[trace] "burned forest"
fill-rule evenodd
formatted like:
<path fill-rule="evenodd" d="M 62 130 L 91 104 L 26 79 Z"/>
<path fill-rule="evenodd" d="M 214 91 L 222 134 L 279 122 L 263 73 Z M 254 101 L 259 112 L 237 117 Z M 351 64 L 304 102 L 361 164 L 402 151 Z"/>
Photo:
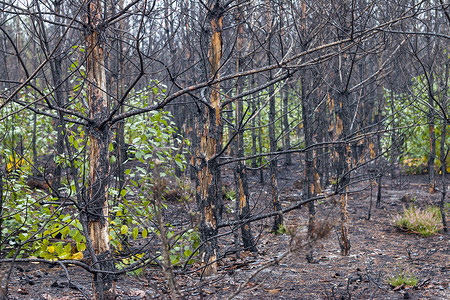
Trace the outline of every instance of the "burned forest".
<path fill-rule="evenodd" d="M 0 0 L 0 300 L 13 299 L 349 299 L 450 299 L 450 257 L 449 220 L 450 144 L 450 2 L 446 0 L 333 0 L 329 1 L 289 0 Z"/>

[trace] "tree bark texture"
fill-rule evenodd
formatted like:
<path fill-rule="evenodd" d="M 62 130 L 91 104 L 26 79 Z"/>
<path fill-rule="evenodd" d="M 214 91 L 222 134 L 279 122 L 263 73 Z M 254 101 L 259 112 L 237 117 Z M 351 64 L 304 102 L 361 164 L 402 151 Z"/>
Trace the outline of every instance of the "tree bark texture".
<path fill-rule="evenodd" d="M 89 234 L 95 253 L 97 262 L 93 266 L 100 271 L 114 271 L 115 267 L 110 248 L 109 238 L 108 207 L 109 165 L 109 152 L 110 130 L 109 125 L 99 127 L 100 122 L 108 117 L 108 105 L 106 89 L 106 75 L 104 63 L 104 54 L 97 26 L 102 17 L 101 0 L 90 1 L 87 18 L 92 31 L 87 37 L 87 61 L 88 95 L 89 115 L 92 121 L 89 131 L 89 139 L 90 143 L 89 152 L 89 197 L 86 206 L 86 211 L 88 222 Z M 94 299 L 115 299 L 116 295 L 114 276 L 106 273 L 94 273 L 93 288 Z"/>
<path fill-rule="evenodd" d="M 313 104 L 310 98 L 306 96 L 306 91 L 305 80 L 302 76 L 301 81 L 301 92 L 302 110 L 303 128 L 305 143 L 305 148 L 309 148 L 313 143 Z M 303 186 L 303 200 L 310 199 L 315 195 L 314 172 L 314 153 L 313 148 L 305 152 L 305 166 Z M 308 204 L 309 215 L 308 222 L 308 237 L 311 237 L 314 231 L 315 217 L 315 206 L 313 201 Z"/>
<path fill-rule="evenodd" d="M 339 241 L 341 249 L 341 254 L 347 256 L 350 254 L 350 242 L 348 234 L 348 185 L 350 181 L 349 166 L 349 146 L 345 141 L 345 140 L 349 133 L 349 94 L 345 91 L 338 91 L 336 94 L 336 119 L 335 128 L 336 138 L 340 143 L 335 150 L 336 151 L 335 156 L 337 159 L 335 167 L 337 171 L 338 181 L 338 190 L 340 195 L 341 207 L 341 220 L 340 239 Z"/>
<path fill-rule="evenodd" d="M 218 248 L 216 235 L 218 234 L 217 224 L 220 220 L 220 214 L 222 203 L 222 197 L 220 171 L 216 155 L 221 151 L 222 143 L 222 132 L 220 90 L 220 84 L 215 84 L 211 86 L 209 102 L 205 107 L 203 114 L 199 116 L 198 133 L 200 140 L 197 149 L 197 188 L 196 195 L 199 208 L 201 215 L 201 223 L 199 228 L 202 245 L 202 262 L 205 266 L 204 275 L 212 275 L 217 273 L 217 254 Z M 220 7 L 217 2 L 212 5 L 208 16 L 210 24 L 211 30 L 208 58 L 210 66 L 210 78 L 219 78 L 219 71 L 222 55 L 222 36 L 223 16 L 219 13 Z"/>
<path fill-rule="evenodd" d="M 269 132 L 269 136 L 270 152 L 273 153 L 277 151 L 277 140 L 275 131 L 276 111 L 276 104 L 274 86 L 270 85 L 268 93 L 269 101 L 269 124 L 268 128 Z M 270 162 L 269 166 L 270 172 L 271 188 L 272 204 L 275 211 L 281 211 L 281 204 L 279 200 L 279 195 L 277 177 L 277 158 L 278 157 L 274 156 L 270 158 Z M 267 19 L 268 44 L 267 47 L 267 61 L 269 66 L 272 62 L 271 43 L 272 36 L 271 32 L 272 28 L 272 5 L 270 1 L 266 1 Z M 274 222 L 273 226 L 272 231 L 275 232 L 283 225 L 283 217 L 281 213 L 274 217 Z M 268 76 L 269 81 L 273 79 L 272 71 L 270 69 Z"/>
<path fill-rule="evenodd" d="M 244 161 L 237 161 L 235 171 L 237 204 L 238 219 L 241 220 L 246 218 L 250 218 L 249 193 L 248 186 L 248 182 L 246 162 Z M 238 56 L 236 62 L 236 71 L 238 72 L 242 71 L 243 59 L 241 59 L 243 47 L 243 19 L 242 12 L 238 10 L 237 15 L 238 28 L 236 50 Z M 254 242 L 251 230 L 251 223 L 241 224 L 241 232 L 244 249 L 256 252 L 256 248 Z M 238 125 L 237 130 L 238 130 L 235 143 L 236 153 L 237 157 L 244 157 L 244 132 Z M 243 99 L 239 99 L 236 104 L 236 124 L 243 124 Z M 235 81 L 235 87 L 236 95 L 240 95 L 242 86 L 240 78 Z M 238 2 L 241 4 L 242 0 Z"/>

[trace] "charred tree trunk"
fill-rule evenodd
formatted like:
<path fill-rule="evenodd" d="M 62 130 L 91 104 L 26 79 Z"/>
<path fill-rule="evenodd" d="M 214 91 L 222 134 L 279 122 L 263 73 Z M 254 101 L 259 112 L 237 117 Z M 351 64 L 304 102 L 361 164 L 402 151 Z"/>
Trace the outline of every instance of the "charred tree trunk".
<path fill-rule="evenodd" d="M 116 174 L 118 181 L 118 189 L 119 191 L 124 188 L 125 180 L 125 168 L 124 164 L 127 159 L 127 150 L 125 144 L 125 121 L 121 121 L 117 123 L 116 134 L 116 155 L 117 167 Z M 119 23 L 119 31 L 116 42 L 117 50 L 115 65 L 116 65 L 115 71 L 117 79 L 116 80 L 116 94 L 117 100 L 121 98 L 124 92 L 124 84 L 125 72 L 124 59 L 125 61 L 124 52 L 124 37 L 125 25 L 123 19 Z M 123 9 L 123 0 L 119 0 L 118 4 L 119 10 Z M 119 112 L 122 113 L 124 112 L 124 108 L 123 104 L 120 108 Z"/>
<path fill-rule="evenodd" d="M 251 127 L 252 147 L 252 156 L 256 156 L 257 150 L 257 144 L 256 123 L 256 118 L 253 117 L 251 121 Z M 252 115 L 253 115 L 257 112 L 256 99 L 252 99 L 251 103 L 251 107 Z M 251 161 L 251 167 L 254 168 L 254 174 L 257 174 L 255 173 L 257 166 L 257 161 L 256 157 L 253 157 Z M 255 85 L 255 80 L 254 75 L 251 75 L 250 84 L 249 90 L 250 89 L 251 90 Z"/>
<path fill-rule="evenodd" d="M 235 176 L 236 180 L 237 212 L 238 219 L 242 220 L 250 217 L 249 195 L 248 186 L 247 169 L 245 161 L 239 161 L 236 163 Z M 236 71 L 238 72 L 242 71 L 243 60 L 241 57 L 243 45 L 243 40 L 242 36 L 243 32 L 243 20 L 242 11 L 238 11 L 236 18 L 238 24 L 237 41 L 236 49 L 238 57 L 236 61 Z M 241 232 L 244 249 L 256 252 L 256 248 L 254 242 L 251 230 L 251 223 L 241 224 Z M 235 143 L 236 154 L 237 158 L 244 157 L 244 135 L 243 128 L 237 125 L 236 129 L 238 130 Z M 236 104 L 236 124 L 243 124 L 243 99 L 239 99 Z M 236 95 L 241 94 L 241 84 L 242 80 L 238 79 L 235 82 L 235 87 Z"/>
<path fill-rule="evenodd" d="M 110 128 L 108 124 L 100 127 L 101 122 L 108 118 L 109 110 L 106 89 L 106 75 L 104 61 L 104 53 L 98 29 L 102 15 L 102 4 L 100 0 L 90 1 L 87 14 L 87 22 L 92 30 L 86 39 L 88 56 L 87 61 L 88 95 L 89 114 L 91 121 L 89 128 L 89 139 L 90 143 L 89 152 L 89 176 L 88 201 L 85 208 L 88 225 L 89 235 L 95 254 L 93 258 L 93 267 L 98 270 L 107 272 L 116 271 L 110 248 L 109 237 L 109 226 L 108 217 L 109 213 L 108 202 L 109 172 L 109 154 Z M 115 299 L 116 295 L 114 276 L 106 273 L 96 272 L 93 276 L 93 289 L 94 299 Z"/>
<path fill-rule="evenodd" d="M 303 121 L 303 128 L 305 143 L 305 147 L 307 149 L 313 145 L 313 132 L 312 128 L 313 124 L 313 103 L 306 95 L 305 79 L 302 76 L 301 81 L 302 117 Z M 305 166 L 303 188 L 303 200 L 311 199 L 315 195 L 314 168 L 314 149 L 310 149 L 305 152 Z M 309 239 L 311 239 L 315 230 L 315 206 L 314 201 L 308 203 L 308 229 L 307 234 Z M 307 261 L 312 262 L 313 260 L 312 251 L 311 248 L 308 254 L 307 252 Z"/>
<path fill-rule="evenodd" d="M 205 267 L 203 275 L 212 275 L 217 273 L 217 255 L 218 248 L 216 236 L 218 232 L 217 224 L 220 222 L 222 202 L 221 180 L 217 154 L 221 153 L 222 143 L 222 131 L 220 91 L 220 83 L 212 85 L 207 105 L 205 105 L 203 114 L 199 116 L 198 133 L 200 139 L 197 151 L 197 191 L 196 196 L 201 216 L 201 223 L 199 228 L 202 245 L 202 262 Z M 211 35 L 209 38 L 209 48 L 208 57 L 210 68 L 210 79 L 215 78 L 219 78 L 219 71 L 222 55 L 222 30 L 223 22 L 222 9 L 218 1 L 214 1 L 210 8 L 208 16 L 211 30 Z"/>
<path fill-rule="evenodd" d="M 289 93 L 287 90 L 283 92 L 283 119 L 284 135 L 285 133 L 284 140 L 284 149 L 286 150 L 290 150 L 291 146 L 290 135 L 289 114 Z M 289 152 L 285 154 L 285 164 L 288 165 L 292 165 L 292 156 L 290 152 Z"/>
<path fill-rule="evenodd" d="M 428 104 L 429 108 L 428 115 L 429 133 L 430 149 L 430 153 L 429 158 L 427 163 L 429 188 L 430 192 L 434 192 L 436 187 L 435 168 L 434 169 L 436 157 L 436 144 L 435 123 L 435 119 L 434 97 L 432 89 L 434 85 L 433 75 L 430 71 L 430 83 L 429 87 L 430 87 L 428 99 Z"/>
<path fill-rule="evenodd" d="M 269 132 L 269 136 L 270 152 L 273 153 L 277 151 L 277 140 L 275 131 L 276 115 L 276 104 L 274 86 L 270 85 L 268 93 L 269 101 L 269 124 L 268 128 Z M 281 211 L 281 204 L 279 200 L 279 195 L 277 177 L 277 157 L 275 156 L 270 157 L 270 162 L 269 166 L 270 172 L 271 190 L 272 204 L 275 211 Z M 267 47 L 267 61 L 268 65 L 271 65 L 272 61 L 271 42 L 272 36 L 272 9 L 270 1 L 266 1 L 267 19 L 268 44 Z M 272 231 L 276 233 L 277 231 L 283 223 L 283 217 L 281 213 L 275 216 Z M 268 73 L 268 81 L 273 80 L 272 69 Z"/>
<path fill-rule="evenodd" d="M 447 127 L 447 120 L 443 119 L 442 124 L 441 134 L 440 153 L 442 184 L 441 199 L 439 204 L 440 210 L 442 217 L 442 224 L 443 222 L 444 231 L 446 232 L 448 231 L 446 218 L 444 206 L 447 192 L 446 177 L 447 170 L 446 166 L 446 161 L 448 153 L 448 149 L 447 152 L 445 148 L 446 143 Z"/>
<path fill-rule="evenodd" d="M 445 211 L 445 200 L 447 196 L 447 187 L 446 180 L 447 166 L 446 162 L 448 155 L 449 151 L 448 147 L 446 150 L 446 141 L 448 121 L 444 118 L 442 119 L 441 132 L 440 150 L 441 172 L 441 185 L 442 183 L 441 199 L 439 204 L 440 210 L 442 216 L 442 220 L 443 228 L 444 232 L 448 232 L 448 228 L 446 216 Z M 448 62 L 445 66 L 445 76 L 441 83 L 441 88 L 443 92 L 444 90 L 444 95 L 447 93 L 448 89 L 449 67 Z M 442 106 L 447 108 L 447 98 L 442 96 Z"/>
<path fill-rule="evenodd" d="M 345 140 L 348 136 L 349 126 L 349 95 L 347 91 L 340 91 L 336 93 L 336 129 L 337 139 L 340 143 L 337 147 L 335 155 L 337 158 L 336 167 L 338 179 L 338 193 L 340 194 L 341 208 L 341 224 L 339 242 L 341 249 L 341 254 L 347 256 L 350 254 L 350 241 L 348 235 L 348 186 L 350 181 L 349 166 L 348 162 L 349 156 L 349 147 Z"/>
<path fill-rule="evenodd" d="M 398 118 L 393 118 L 392 125 L 393 128 L 391 132 L 391 144 L 390 157 L 391 179 L 394 179 L 396 176 L 396 164 L 398 156 L 399 149 L 399 143 L 397 135 L 397 123 L 396 119 Z M 395 110 L 394 101 L 394 93 L 393 89 L 391 89 L 390 94 L 390 104 L 391 114 L 398 114 Z"/>
<path fill-rule="evenodd" d="M 4 204 L 3 199 L 3 173 L 4 171 L 2 165 L 2 155 L 0 155 L 0 240 L 1 242 L 3 237 L 2 234 L 3 216 L 3 208 Z M 2 252 L 0 250 L 0 258 L 3 258 Z"/>

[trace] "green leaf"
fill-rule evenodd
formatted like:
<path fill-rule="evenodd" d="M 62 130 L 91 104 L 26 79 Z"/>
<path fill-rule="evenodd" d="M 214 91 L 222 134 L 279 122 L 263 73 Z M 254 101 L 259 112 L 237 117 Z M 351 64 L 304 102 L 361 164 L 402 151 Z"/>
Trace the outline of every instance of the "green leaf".
<path fill-rule="evenodd" d="M 75 231 L 77 232 L 71 237 L 77 242 L 81 242 L 83 240 L 83 236 L 81 235 L 79 231 Z"/>
<path fill-rule="evenodd" d="M 147 237 L 148 233 L 147 229 L 144 228 L 142 231 L 142 237 L 145 238 Z"/>
<path fill-rule="evenodd" d="M 86 246 L 85 243 L 77 243 L 77 250 L 80 251 L 84 251 L 86 250 Z"/>
<path fill-rule="evenodd" d="M 136 240 L 139 233 L 139 231 L 137 227 L 134 227 L 132 234 L 133 238 Z"/>
<path fill-rule="evenodd" d="M 122 225 L 121 230 L 121 234 L 123 234 L 123 235 L 127 233 L 128 231 L 128 226 L 126 225 Z"/>
<path fill-rule="evenodd" d="M 17 212 L 14 216 L 14 218 L 17 220 L 15 221 L 22 222 L 22 218 L 20 214 L 18 213 Z"/>
<path fill-rule="evenodd" d="M 72 247 L 70 243 L 68 243 L 64 248 L 64 252 L 69 253 L 73 252 L 72 251 Z"/>
<path fill-rule="evenodd" d="M 19 238 L 21 241 L 25 241 L 28 237 L 28 233 L 21 233 L 19 234 Z"/>
<path fill-rule="evenodd" d="M 177 264 L 180 260 L 179 256 L 177 255 L 172 254 L 171 253 L 170 258 L 172 264 Z"/>
<path fill-rule="evenodd" d="M 190 256 L 192 253 L 193 252 L 189 249 L 188 249 L 184 251 L 184 255 L 186 258 Z"/>
<path fill-rule="evenodd" d="M 58 256 L 62 255 L 64 251 L 63 245 L 61 242 L 57 243 L 56 250 L 56 251 L 58 255 Z"/>

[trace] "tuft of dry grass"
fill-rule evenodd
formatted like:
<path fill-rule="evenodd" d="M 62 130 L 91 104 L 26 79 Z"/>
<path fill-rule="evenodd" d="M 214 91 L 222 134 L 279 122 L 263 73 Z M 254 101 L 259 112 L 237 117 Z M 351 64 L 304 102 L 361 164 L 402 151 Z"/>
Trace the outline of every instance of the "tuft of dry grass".
<path fill-rule="evenodd" d="M 442 218 L 438 207 L 429 207 L 425 209 L 419 208 L 413 206 L 404 210 L 403 214 L 399 214 L 393 217 L 393 225 L 402 230 L 419 234 L 424 237 L 427 237 L 435 234 L 442 229 Z"/>

